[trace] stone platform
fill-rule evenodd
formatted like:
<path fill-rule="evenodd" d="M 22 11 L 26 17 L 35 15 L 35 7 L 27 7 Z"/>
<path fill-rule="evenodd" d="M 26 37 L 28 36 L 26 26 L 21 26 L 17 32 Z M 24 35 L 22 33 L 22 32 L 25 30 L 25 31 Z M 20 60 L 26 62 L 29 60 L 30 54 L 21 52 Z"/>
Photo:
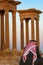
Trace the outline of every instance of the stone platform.
<path fill-rule="evenodd" d="M 7 48 L 7 50 L 0 51 L 0 65 L 19 65 L 19 61 L 23 51 L 18 51 L 15 49 L 11 51 L 10 52 Z"/>

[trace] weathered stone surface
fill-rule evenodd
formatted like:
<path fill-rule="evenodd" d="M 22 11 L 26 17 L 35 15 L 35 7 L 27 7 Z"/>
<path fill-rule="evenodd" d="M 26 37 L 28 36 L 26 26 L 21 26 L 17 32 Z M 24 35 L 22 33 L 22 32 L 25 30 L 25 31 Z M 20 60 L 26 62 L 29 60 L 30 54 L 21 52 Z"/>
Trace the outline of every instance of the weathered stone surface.
<path fill-rule="evenodd" d="M 19 65 L 19 61 L 23 51 L 24 50 L 18 51 L 15 49 L 14 49 L 10 51 L 7 49 L 0 52 L 0 65 Z"/>

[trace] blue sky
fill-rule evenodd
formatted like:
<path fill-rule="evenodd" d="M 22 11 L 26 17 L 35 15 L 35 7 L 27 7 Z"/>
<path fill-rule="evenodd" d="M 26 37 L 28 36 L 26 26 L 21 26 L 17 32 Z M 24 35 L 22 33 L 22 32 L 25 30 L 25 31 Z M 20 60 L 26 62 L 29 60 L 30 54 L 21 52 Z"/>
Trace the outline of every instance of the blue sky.
<path fill-rule="evenodd" d="M 21 4 L 17 6 L 19 7 L 16 9 L 23 9 L 34 8 L 38 9 L 43 10 L 43 0 L 18 0 L 21 1 Z"/>
<path fill-rule="evenodd" d="M 21 4 L 17 6 L 17 10 L 27 9 L 31 8 L 35 8 L 39 10 L 43 11 L 43 0 L 17 0 L 21 2 Z M 43 53 L 43 13 L 41 14 L 40 15 L 39 23 L 40 33 L 40 49 Z M 17 18 L 16 16 L 17 20 L 16 25 L 19 26 L 17 27 L 18 30 L 18 28 L 19 27 L 20 27 L 19 24 L 20 24 L 20 20 L 18 12 L 17 14 Z M 19 37 L 20 31 L 19 29 L 18 31 L 19 34 L 17 35 L 17 42 L 20 43 L 20 36 L 18 40 L 18 35 Z M 18 47 L 19 47 L 19 46 L 18 45 Z"/>

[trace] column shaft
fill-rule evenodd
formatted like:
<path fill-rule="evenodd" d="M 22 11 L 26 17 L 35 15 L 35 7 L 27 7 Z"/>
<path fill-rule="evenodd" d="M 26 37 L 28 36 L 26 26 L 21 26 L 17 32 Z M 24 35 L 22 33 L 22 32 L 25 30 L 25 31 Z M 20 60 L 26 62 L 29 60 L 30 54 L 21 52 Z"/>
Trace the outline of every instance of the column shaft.
<path fill-rule="evenodd" d="M 16 12 L 14 12 L 16 11 L 12 12 L 12 24 L 13 36 L 12 38 L 13 42 L 13 49 L 17 48 L 16 47 Z"/>
<path fill-rule="evenodd" d="M 36 23 L 36 34 L 37 46 L 39 46 L 39 20 L 37 18 Z"/>
<path fill-rule="evenodd" d="M 1 43 L 1 13 L 0 15 L 0 45 Z"/>
<path fill-rule="evenodd" d="M 5 49 L 4 48 L 4 15 L 5 14 L 1 13 L 1 50 Z"/>
<path fill-rule="evenodd" d="M 29 31 L 28 24 L 28 20 L 26 20 L 26 46 L 28 44 L 29 40 Z"/>
<path fill-rule="evenodd" d="M 5 37 L 6 41 L 5 48 L 9 48 L 9 18 L 8 11 L 5 11 Z"/>
<path fill-rule="evenodd" d="M 35 39 L 34 34 L 34 18 L 32 18 L 31 21 L 31 39 L 34 40 Z"/>
<path fill-rule="evenodd" d="M 24 47 L 24 30 L 23 19 L 20 20 L 21 26 L 21 49 L 25 48 Z"/>

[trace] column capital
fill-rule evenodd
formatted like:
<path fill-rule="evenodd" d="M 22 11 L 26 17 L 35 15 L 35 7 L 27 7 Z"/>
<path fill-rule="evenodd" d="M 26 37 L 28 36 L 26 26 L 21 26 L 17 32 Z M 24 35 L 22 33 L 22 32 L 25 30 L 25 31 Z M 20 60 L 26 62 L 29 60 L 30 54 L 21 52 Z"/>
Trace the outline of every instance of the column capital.
<path fill-rule="evenodd" d="M 16 13 L 16 11 L 12 11 L 12 14 L 15 15 Z"/>
<path fill-rule="evenodd" d="M 30 21 L 28 20 L 30 19 L 25 19 L 26 22 Z"/>
<path fill-rule="evenodd" d="M 40 23 L 39 22 L 39 18 L 36 19 L 36 24 Z"/>
<path fill-rule="evenodd" d="M 30 21 L 34 21 L 34 17 L 30 19 L 32 20 Z"/>
<path fill-rule="evenodd" d="M 23 18 L 20 18 L 20 21 L 23 22 Z"/>
<path fill-rule="evenodd" d="M 1 13 L 0 15 L 4 15 L 4 13 Z"/>
<path fill-rule="evenodd" d="M 36 21 L 39 21 L 39 18 L 36 18 Z"/>
<path fill-rule="evenodd" d="M 8 14 L 9 10 L 5 10 L 5 14 Z"/>

